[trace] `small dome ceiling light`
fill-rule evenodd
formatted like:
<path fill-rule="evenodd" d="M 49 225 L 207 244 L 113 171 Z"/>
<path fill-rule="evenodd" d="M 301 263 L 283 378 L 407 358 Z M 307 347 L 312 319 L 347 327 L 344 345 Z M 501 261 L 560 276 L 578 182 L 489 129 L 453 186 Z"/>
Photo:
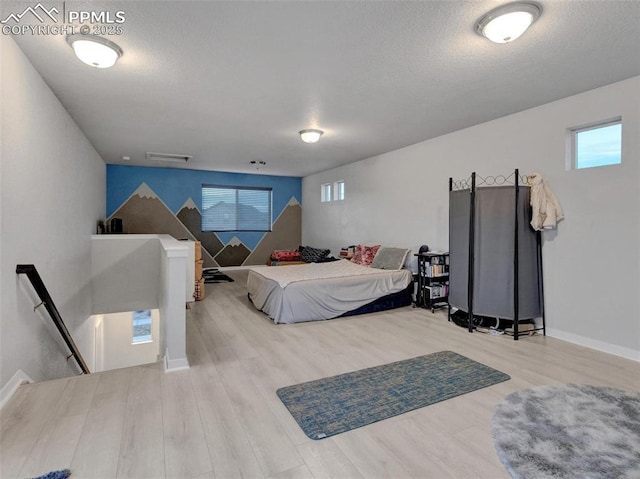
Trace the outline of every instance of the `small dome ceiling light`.
<path fill-rule="evenodd" d="M 492 10 L 486 14 L 476 23 L 475 28 L 476 32 L 481 35 L 496 43 L 508 43 L 520 37 L 538 18 L 541 14 L 543 8 L 535 2 L 515 2 L 506 4 Z"/>
<path fill-rule="evenodd" d="M 66 37 L 67 42 L 73 49 L 76 55 L 81 61 L 90 66 L 98 68 L 108 68 L 114 65 L 118 59 L 123 53 L 122 49 L 115 43 L 99 36 L 91 35 L 74 34 Z"/>
<path fill-rule="evenodd" d="M 302 129 L 299 133 L 302 140 L 306 143 L 317 143 L 320 137 L 324 132 L 318 129 Z"/>

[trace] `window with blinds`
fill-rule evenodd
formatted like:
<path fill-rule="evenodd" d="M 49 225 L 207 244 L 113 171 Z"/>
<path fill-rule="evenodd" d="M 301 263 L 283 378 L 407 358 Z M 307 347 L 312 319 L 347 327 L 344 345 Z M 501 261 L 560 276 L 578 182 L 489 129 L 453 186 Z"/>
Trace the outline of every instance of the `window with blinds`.
<path fill-rule="evenodd" d="M 244 187 L 209 185 L 202 185 L 202 231 L 224 232 L 247 231 L 271 231 L 272 223 L 272 188 Z"/>

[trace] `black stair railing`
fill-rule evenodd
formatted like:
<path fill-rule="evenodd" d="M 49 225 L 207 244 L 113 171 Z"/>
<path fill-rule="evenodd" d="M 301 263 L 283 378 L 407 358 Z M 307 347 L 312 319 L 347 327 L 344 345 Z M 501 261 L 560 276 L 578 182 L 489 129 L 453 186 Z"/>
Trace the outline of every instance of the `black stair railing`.
<path fill-rule="evenodd" d="M 82 356 L 65 325 L 52 299 L 37 270 L 33 264 L 16 265 L 16 273 L 27 275 L 40 299 L 41 303 L 34 308 L 34 312 L 39 306 L 44 305 L 55 325 L 71 352 L 67 359 L 73 356 L 84 374 L 89 374 L 90 372 Z"/>

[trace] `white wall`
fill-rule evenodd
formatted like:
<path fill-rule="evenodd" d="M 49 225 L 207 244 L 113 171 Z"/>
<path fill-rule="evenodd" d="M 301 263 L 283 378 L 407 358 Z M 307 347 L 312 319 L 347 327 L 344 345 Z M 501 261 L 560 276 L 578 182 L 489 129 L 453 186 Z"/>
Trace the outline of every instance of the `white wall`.
<path fill-rule="evenodd" d="M 352 164 L 303 178 L 303 243 L 337 250 L 342 246 L 366 241 L 409 246 L 427 244 L 433 249 L 448 249 L 448 178 L 467 178 L 475 170 L 480 176 L 508 174 L 518 167 L 522 173 L 540 172 L 558 197 L 567 216 L 556 231 L 543 234 L 544 275 L 548 333 L 560 338 L 635 359 L 640 359 L 640 161 L 640 76 L 630 79 Z M 575 171 L 565 169 L 565 142 L 568 128 L 619 116 L 623 118 L 623 165 Z M 344 202 L 320 203 L 320 184 L 345 179 L 347 196 Z"/>
<path fill-rule="evenodd" d="M 2 34 L 0 38 L 1 83 L 1 121 L 2 143 L 0 153 L 1 188 L 0 315 L 0 386 L 4 387 L 17 370 L 22 370 L 35 381 L 57 378 L 79 373 L 73 361 L 66 362 L 68 351 L 43 307 L 34 313 L 33 306 L 39 302 L 28 280 L 15 274 L 16 265 L 22 263 L 35 264 L 66 324 L 84 354 L 92 355 L 93 351 L 84 349 L 91 341 L 92 327 L 85 327 L 91 314 L 90 276 L 91 272 L 90 237 L 95 232 L 97 220 L 104 217 L 106 172 L 105 164 L 61 104 L 12 39 Z"/>
<path fill-rule="evenodd" d="M 159 315 L 158 310 L 152 310 L 152 342 L 132 344 L 132 312 L 124 312 L 107 314 L 103 315 L 101 324 L 103 336 L 104 354 L 102 370 L 110 370 L 142 364 L 152 363 L 158 361 L 159 349 Z"/>
<path fill-rule="evenodd" d="M 91 265 L 92 277 L 92 308 L 93 314 L 109 313 L 158 308 L 159 303 L 161 264 L 161 247 L 157 235 L 94 235 L 92 241 L 92 261 Z"/>

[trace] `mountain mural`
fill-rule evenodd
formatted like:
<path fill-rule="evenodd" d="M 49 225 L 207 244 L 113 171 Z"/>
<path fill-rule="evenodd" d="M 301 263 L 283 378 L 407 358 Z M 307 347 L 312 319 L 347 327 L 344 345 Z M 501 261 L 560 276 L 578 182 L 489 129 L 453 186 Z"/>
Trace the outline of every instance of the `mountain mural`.
<path fill-rule="evenodd" d="M 251 252 L 238 238 L 234 236 L 215 257 L 215 259 L 220 266 L 235 266 L 242 265 Z"/>
<path fill-rule="evenodd" d="M 179 210 L 176 216 L 191 233 L 195 238 L 201 242 L 203 250 L 208 252 L 212 259 L 223 249 L 224 245 L 214 232 L 201 232 L 201 223 L 202 219 L 201 214 L 194 201 L 190 197 Z M 209 264 L 205 259 L 204 267 L 216 266 L 217 265 Z"/>
<path fill-rule="evenodd" d="M 267 263 L 273 250 L 278 249 L 286 249 L 295 250 L 301 245 L 301 206 L 295 197 L 292 197 L 273 224 L 271 233 L 266 234 L 246 259 L 244 265 L 263 265 Z"/>
<path fill-rule="evenodd" d="M 196 238 L 186 226 L 173 213 L 146 183 L 142 183 L 130 197 L 110 216 L 108 220 L 115 217 L 122 219 L 124 233 L 131 234 L 168 234 L 178 239 L 187 238 L 195 240 Z M 204 265 L 208 267 L 219 266 L 210 253 L 203 249 L 203 255 Z"/>

